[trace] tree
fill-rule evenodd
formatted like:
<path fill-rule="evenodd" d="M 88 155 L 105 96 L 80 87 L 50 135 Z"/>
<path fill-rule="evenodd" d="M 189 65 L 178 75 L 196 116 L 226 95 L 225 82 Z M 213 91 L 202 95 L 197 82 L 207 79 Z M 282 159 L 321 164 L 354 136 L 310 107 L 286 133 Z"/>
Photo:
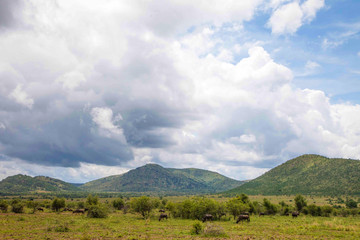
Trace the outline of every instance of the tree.
<path fill-rule="evenodd" d="M 112 203 L 114 208 L 118 210 L 121 210 L 124 206 L 125 204 L 123 199 L 121 198 L 117 198 L 119 199 L 115 199 Z"/>
<path fill-rule="evenodd" d="M 243 212 L 248 211 L 249 207 L 246 205 L 244 203 L 241 198 L 237 197 L 235 198 L 233 198 L 226 202 L 226 206 L 229 212 L 233 215 L 234 219 Z"/>
<path fill-rule="evenodd" d="M 307 206 L 307 204 L 306 200 L 302 195 L 298 194 L 295 198 L 294 200 L 295 202 L 296 209 L 300 212 L 303 208 Z"/>
<path fill-rule="evenodd" d="M 142 197 L 132 199 L 130 204 L 131 204 L 132 209 L 136 212 L 140 213 L 142 215 L 144 219 L 148 218 L 153 208 L 152 202 L 150 198 L 146 196 L 142 196 Z"/>
<path fill-rule="evenodd" d="M 11 203 L 12 209 L 11 211 L 15 213 L 23 213 L 24 211 L 24 205 L 22 201 L 18 199 L 13 199 Z"/>
<path fill-rule="evenodd" d="M 3 200 L 0 200 L 0 210 L 4 213 L 6 213 L 8 209 L 8 205 L 7 201 Z"/>
<path fill-rule="evenodd" d="M 65 199 L 63 198 L 56 198 L 52 201 L 52 205 L 51 206 L 53 210 L 57 212 L 61 210 L 60 209 L 65 207 Z"/>
<path fill-rule="evenodd" d="M 264 198 L 263 200 L 263 204 L 265 208 L 267 213 L 270 214 L 274 214 L 277 212 L 277 208 L 276 205 L 271 203 L 268 199 Z"/>
<path fill-rule="evenodd" d="M 93 196 L 90 194 L 89 194 L 87 198 L 86 203 L 87 206 L 96 205 L 98 204 L 98 197 L 97 195 Z"/>
<path fill-rule="evenodd" d="M 349 208 L 357 208 L 357 202 L 352 199 L 348 199 L 346 202 L 346 207 Z"/>

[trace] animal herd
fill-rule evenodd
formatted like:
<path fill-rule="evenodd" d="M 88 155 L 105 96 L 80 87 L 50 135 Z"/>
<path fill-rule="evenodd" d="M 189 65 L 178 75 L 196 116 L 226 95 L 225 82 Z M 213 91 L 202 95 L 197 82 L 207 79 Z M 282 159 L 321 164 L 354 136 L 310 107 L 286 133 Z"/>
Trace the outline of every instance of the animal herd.
<path fill-rule="evenodd" d="M 238 217 L 236 221 L 236 223 L 238 223 L 242 221 L 245 221 L 250 222 L 250 213 L 248 212 L 242 212 Z M 161 221 L 163 219 L 168 219 L 168 215 L 165 212 L 165 210 L 161 209 L 158 211 L 161 213 L 159 217 L 159 221 Z M 202 219 L 203 222 L 210 221 L 214 220 L 212 219 L 214 218 L 212 214 L 205 214 Z M 292 211 L 292 217 L 294 218 L 298 216 L 299 216 L 300 213 L 298 211 L 294 211 L 293 213 Z M 259 217 L 267 215 L 263 212 L 260 212 L 259 215 Z"/>

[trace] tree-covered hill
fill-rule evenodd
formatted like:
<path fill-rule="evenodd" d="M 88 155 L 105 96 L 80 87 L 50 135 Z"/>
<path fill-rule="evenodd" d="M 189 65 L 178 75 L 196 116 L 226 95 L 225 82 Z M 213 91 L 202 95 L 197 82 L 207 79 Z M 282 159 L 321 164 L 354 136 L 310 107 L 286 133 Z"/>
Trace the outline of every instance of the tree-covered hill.
<path fill-rule="evenodd" d="M 328 158 L 317 155 L 303 155 L 286 162 L 276 167 L 259 177 L 227 192 L 231 194 L 246 193 L 244 194 L 256 195 L 260 194 L 265 195 L 287 195 L 292 194 L 319 195 L 360 195 L 360 161 L 347 159 L 335 158 Z"/>
<path fill-rule="evenodd" d="M 31 177 L 26 175 L 20 174 L 8 177 L 0 181 L 0 193 L 17 193 L 40 192 L 58 192 L 65 191 L 69 192 L 82 191 L 78 187 L 60 180 L 48 177 L 42 176 Z"/>
<path fill-rule="evenodd" d="M 99 179 L 87 183 L 81 186 L 83 190 L 95 192 L 146 192 L 169 193 L 210 193 L 227 190 L 242 184 L 242 182 L 231 179 L 214 172 L 197 169 L 172 169 L 164 168 L 156 164 L 147 164 L 147 165 L 131 170 L 128 172 L 121 175 L 117 175 Z"/>

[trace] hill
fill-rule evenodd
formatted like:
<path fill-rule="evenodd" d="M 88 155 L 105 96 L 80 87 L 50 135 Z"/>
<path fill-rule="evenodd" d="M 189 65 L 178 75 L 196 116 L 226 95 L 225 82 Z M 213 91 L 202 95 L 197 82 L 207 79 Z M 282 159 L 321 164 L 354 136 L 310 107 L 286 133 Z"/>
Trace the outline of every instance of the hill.
<path fill-rule="evenodd" d="M 64 191 L 70 192 L 81 191 L 78 187 L 60 180 L 48 177 L 42 176 L 31 177 L 26 175 L 19 174 L 12 176 L 8 177 L 0 181 L 0 192 L 5 193 L 17 193 L 40 192 L 66 192 Z"/>
<path fill-rule="evenodd" d="M 125 174 L 111 176 L 92 181 L 84 184 L 80 188 L 87 191 L 96 192 L 146 192 L 169 193 L 173 194 L 180 193 L 212 193 L 227 190 L 242 184 L 242 182 L 231 179 L 214 172 L 197 169 L 179 169 L 163 168 L 162 166 L 155 164 L 147 164 L 147 165 L 131 170 Z"/>
<path fill-rule="evenodd" d="M 323 195 L 327 196 L 336 195 L 360 195 L 360 161 L 347 159 L 335 158 L 328 158 L 317 155 L 303 155 L 286 162 L 272 169 L 261 176 L 225 193 L 235 194 L 242 193 L 253 195 L 291 195 L 295 194 L 314 195 Z"/>

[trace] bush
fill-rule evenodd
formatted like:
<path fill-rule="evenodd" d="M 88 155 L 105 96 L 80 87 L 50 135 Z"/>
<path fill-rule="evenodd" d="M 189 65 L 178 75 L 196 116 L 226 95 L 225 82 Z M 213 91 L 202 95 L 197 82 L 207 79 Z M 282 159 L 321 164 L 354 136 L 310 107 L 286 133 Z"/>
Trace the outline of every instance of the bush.
<path fill-rule="evenodd" d="M 90 206 L 93 205 L 97 205 L 98 203 L 98 197 L 97 195 L 93 196 L 90 194 L 89 194 L 86 201 L 86 205 Z"/>
<path fill-rule="evenodd" d="M 357 202 L 352 199 L 350 199 L 346 201 L 346 207 L 349 208 L 357 208 Z"/>
<path fill-rule="evenodd" d="M 63 198 L 55 198 L 52 202 L 51 207 L 53 210 L 57 212 L 61 210 L 60 209 L 65 207 L 65 199 Z"/>
<path fill-rule="evenodd" d="M 113 207 L 118 210 L 120 210 L 124 207 L 124 203 L 125 204 L 123 199 L 119 198 L 117 199 L 115 199 L 112 203 Z"/>
<path fill-rule="evenodd" d="M 92 205 L 89 209 L 87 215 L 87 217 L 92 218 L 105 218 L 107 217 L 109 212 L 106 206 L 102 205 Z"/>
<path fill-rule="evenodd" d="M 142 197 L 132 199 L 130 205 L 131 203 L 131 208 L 136 212 L 140 213 L 143 217 L 144 218 L 148 218 L 153 207 L 152 203 L 153 203 L 150 198 L 146 196 L 142 196 Z"/>
<path fill-rule="evenodd" d="M 277 209 L 276 205 L 271 203 L 268 199 L 264 198 L 263 200 L 263 204 L 266 210 L 266 213 L 269 214 L 276 214 L 278 210 Z"/>
<path fill-rule="evenodd" d="M 333 212 L 333 208 L 331 206 L 327 205 L 323 206 L 322 205 L 322 210 L 323 216 L 328 217 L 329 217 L 332 212 Z"/>
<path fill-rule="evenodd" d="M 24 211 L 24 205 L 21 200 L 17 199 L 13 199 L 15 200 L 12 200 L 11 204 L 12 208 L 12 212 L 17 213 L 23 213 Z"/>
<path fill-rule="evenodd" d="M 7 201 L 3 200 L 0 200 L 0 210 L 4 213 L 6 213 L 8 209 L 8 205 Z"/>
<path fill-rule="evenodd" d="M 204 229 L 204 235 L 207 237 L 227 237 L 227 235 L 222 227 L 218 225 L 212 224 L 207 224 Z"/>
<path fill-rule="evenodd" d="M 307 206 L 307 204 L 306 200 L 303 196 L 299 194 L 299 195 L 296 196 L 294 200 L 295 202 L 296 209 L 300 212 L 301 212 L 303 208 Z"/>
<path fill-rule="evenodd" d="M 196 221 L 192 226 L 191 231 L 190 230 L 191 234 L 198 235 L 202 233 L 203 231 L 203 226 L 200 221 Z"/>
<path fill-rule="evenodd" d="M 322 216 L 322 210 L 320 206 L 316 206 L 315 204 L 310 204 L 312 205 L 307 206 L 308 212 L 310 214 L 313 216 Z"/>

